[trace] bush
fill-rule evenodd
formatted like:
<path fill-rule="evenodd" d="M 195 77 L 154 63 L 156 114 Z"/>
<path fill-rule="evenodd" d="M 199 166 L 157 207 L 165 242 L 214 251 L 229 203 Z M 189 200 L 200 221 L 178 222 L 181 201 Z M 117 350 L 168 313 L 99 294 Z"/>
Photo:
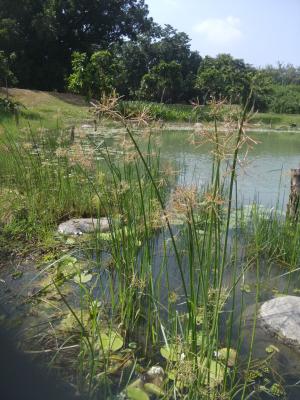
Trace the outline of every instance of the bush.
<path fill-rule="evenodd" d="M 296 114 L 300 113 L 300 85 L 274 85 L 273 88 L 274 91 L 272 96 L 269 101 L 268 107 L 269 111 L 277 113 L 281 113 Z"/>

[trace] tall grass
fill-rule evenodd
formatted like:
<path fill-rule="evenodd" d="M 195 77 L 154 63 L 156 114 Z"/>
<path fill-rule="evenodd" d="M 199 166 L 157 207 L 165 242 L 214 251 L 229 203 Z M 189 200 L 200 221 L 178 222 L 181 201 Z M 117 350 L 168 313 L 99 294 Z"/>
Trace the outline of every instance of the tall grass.
<path fill-rule="evenodd" d="M 114 259 L 118 292 L 118 306 L 121 310 L 121 320 L 124 325 L 125 335 L 131 337 L 138 326 L 139 342 L 143 336 L 145 348 L 162 347 L 161 353 L 168 361 L 166 366 L 170 380 L 167 386 L 168 397 L 186 395 L 189 399 L 200 395 L 204 398 L 218 398 L 228 392 L 228 381 L 233 391 L 237 384 L 231 381 L 227 364 L 231 349 L 227 347 L 224 365 L 220 360 L 216 359 L 215 355 L 224 339 L 220 333 L 220 318 L 227 296 L 223 281 L 224 271 L 228 264 L 229 227 L 231 218 L 234 186 L 238 153 L 244 138 L 243 124 L 246 116 L 247 105 L 241 117 L 237 135 L 232 137 L 233 147 L 232 165 L 229 178 L 229 190 L 226 198 L 224 198 L 223 182 L 221 182 L 222 152 L 219 147 L 224 145 L 216 127 L 212 137 L 215 147 L 212 185 L 205 194 L 206 198 L 202 213 L 197 206 L 197 194 L 183 189 L 178 200 L 180 211 L 184 218 L 184 229 L 176 234 L 170 218 L 168 210 L 154 176 L 150 160 L 145 157 L 125 118 L 115 109 L 109 110 L 110 114 L 123 123 L 145 172 L 149 179 L 161 209 L 161 213 L 166 225 L 162 248 L 166 249 L 171 243 L 171 248 L 158 267 L 158 293 L 155 289 L 153 278 L 154 259 L 151 251 L 152 233 L 150 236 L 148 227 L 152 223 L 148 219 L 144 208 L 147 203 L 140 185 L 139 190 L 143 212 L 143 230 L 145 237 L 144 247 L 141 253 L 135 249 L 136 233 L 136 219 L 130 220 L 127 227 L 133 234 L 134 240 L 128 242 L 128 237 L 113 238 L 113 244 L 118 250 Z M 175 294 L 184 306 L 178 308 L 177 301 L 171 298 L 170 294 L 174 289 L 174 273 L 180 283 L 180 287 Z M 161 303 L 161 292 L 162 286 L 167 288 L 169 295 L 165 304 Z M 227 344 L 231 345 L 230 334 L 232 327 L 232 317 L 231 324 L 225 335 Z M 220 206 L 226 202 L 225 218 L 222 214 Z M 165 262 L 165 257 L 172 257 L 173 263 Z M 100 114 L 104 110 L 100 103 L 97 110 Z M 247 381 L 244 382 L 243 398 L 246 392 Z M 115 287 L 111 285 L 112 289 L 111 296 L 115 297 Z M 237 284 L 237 277 L 232 283 L 233 289 Z M 251 366 L 251 351 L 247 365 Z M 124 284 L 124 278 L 130 285 Z M 115 173 L 114 167 L 110 171 Z"/>
<path fill-rule="evenodd" d="M 110 398 L 122 392 L 126 397 L 147 399 L 150 395 L 173 399 L 246 399 L 259 394 L 255 380 L 251 378 L 260 292 L 260 273 L 263 263 L 262 252 L 268 251 L 267 257 L 284 262 L 294 268 L 299 260 L 297 246 L 299 238 L 298 229 L 292 230 L 290 221 L 258 215 L 254 208 L 249 220 L 237 206 L 237 164 L 240 148 L 249 143 L 243 128 L 247 115 L 247 105 L 239 117 L 236 131 L 236 119 L 226 122 L 229 129 L 225 132 L 219 132 L 217 122 L 223 112 L 222 104 L 213 104 L 209 118 L 215 122 L 215 130 L 196 132 L 194 140 L 210 142 L 212 150 L 212 175 L 210 184 L 206 188 L 180 187 L 168 176 L 159 155 L 153 146 L 154 137 L 147 123 L 149 110 L 142 109 L 134 115 L 134 122 L 147 126 L 143 134 L 134 134 L 128 112 L 124 114 L 116 99 L 105 99 L 94 108 L 97 116 L 109 116 L 123 125 L 124 131 L 118 139 L 122 152 L 112 154 L 107 147 L 82 147 L 77 143 L 70 142 L 68 134 L 59 130 L 40 135 L 32 132 L 22 141 L 4 134 L 1 143 L 1 200 L 7 211 L 1 213 L 3 228 L 12 235 L 17 233 L 27 240 L 53 231 L 58 222 L 73 216 L 107 216 L 110 223 L 110 232 L 105 235 L 96 231 L 83 246 L 77 242 L 79 256 L 87 258 L 90 266 L 87 271 L 73 271 L 69 265 L 68 277 L 76 278 L 79 309 L 75 307 L 76 301 L 65 294 L 60 285 L 63 260 L 58 260 L 51 264 L 53 285 L 60 295 L 68 312 L 67 318 L 72 319 L 78 327 L 62 331 L 58 323 L 55 340 L 62 342 L 59 348 L 56 343 L 57 359 L 67 343 L 73 343 L 79 351 L 71 357 L 70 364 L 78 370 L 78 387 L 92 398 Z M 256 276 L 255 310 L 250 342 L 247 353 L 242 352 L 244 298 L 239 289 L 249 268 L 254 269 Z M 158 363 L 165 369 L 164 379 L 148 383 L 147 370 Z M 240 247 L 243 240 L 251 244 L 247 253 Z M 223 279 L 228 268 L 231 272 L 230 283 Z"/>

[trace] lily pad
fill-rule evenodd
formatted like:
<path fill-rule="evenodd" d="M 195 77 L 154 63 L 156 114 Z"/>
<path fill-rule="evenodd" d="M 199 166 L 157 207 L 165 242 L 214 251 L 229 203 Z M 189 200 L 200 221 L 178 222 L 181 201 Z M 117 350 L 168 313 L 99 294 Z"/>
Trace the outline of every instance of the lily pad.
<path fill-rule="evenodd" d="M 221 384 L 224 378 L 225 370 L 225 368 L 221 363 L 214 360 L 210 360 L 208 365 L 208 361 L 207 358 L 203 358 L 202 360 L 198 360 L 198 364 L 200 369 L 202 373 L 203 378 L 202 378 L 205 385 L 207 385 L 212 389 Z"/>
<path fill-rule="evenodd" d="M 163 390 L 158 386 L 152 383 L 145 383 L 144 385 L 145 391 L 156 396 L 164 396 L 165 394 Z"/>
<path fill-rule="evenodd" d="M 175 370 L 171 370 L 167 371 L 167 375 L 169 379 L 176 382 L 176 386 L 178 389 L 182 389 L 185 387 L 186 387 L 190 386 L 190 382 L 187 380 L 180 379 L 180 377 L 177 370 L 173 369 Z"/>
<path fill-rule="evenodd" d="M 134 387 L 130 387 L 126 390 L 126 394 L 129 400 L 149 400 L 149 397 L 147 393 L 143 390 L 139 388 Z"/>
<path fill-rule="evenodd" d="M 64 257 L 60 262 L 59 260 L 59 266 L 61 267 L 70 266 L 74 265 L 77 261 L 77 258 L 74 257 L 69 255 L 69 256 Z"/>
<path fill-rule="evenodd" d="M 272 354 L 270 353 L 280 352 L 280 351 L 276 346 L 271 344 L 272 345 L 267 346 L 265 350 L 267 353 Z"/>
<path fill-rule="evenodd" d="M 81 283 L 85 283 L 89 282 L 92 278 L 93 277 L 92 274 L 89 274 L 88 271 L 83 271 L 83 272 L 77 275 L 73 278 L 74 282 L 79 284 Z"/>
<path fill-rule="evenodd" d="M 246 284 L 244 284 L 243 286 L 242 284 L 241 291 L 242 291 L 246 293 L 251 293 L 251 289 L 250 285 Z"/>
<path fill-rule="evenodd" d="M 227 348 L 223 348 L 219 350 L 218 349 L 217 355 L 218 353 L 218 358 L 227 363 L 227 366 L 232 367 L 234 366 L 236 362 L 237 354 L 236 350 L 235 350 L 231 348 L 228 350 Z"/>
<path fill-rule="evenodd" d="M 176 362 L 180 361 L 184 356 L 181 346 L 170 344 L 169 346 L 165 346 L 161 347 L 160 352 L 162 356 L 163 357 L 167 360 L 169 361 Z"/>
<path fill-rule="evenodd" d="M 100 345 L 100 349 L 105 352 L 114 352 L 120 350 L 123 346 L 124 342 L 122 337 L 121 336 L 121 335 L 114 331 L 112 331 L 108 333 L 110 334 L 102 333 L 101 332 L 99 339 Z"/>

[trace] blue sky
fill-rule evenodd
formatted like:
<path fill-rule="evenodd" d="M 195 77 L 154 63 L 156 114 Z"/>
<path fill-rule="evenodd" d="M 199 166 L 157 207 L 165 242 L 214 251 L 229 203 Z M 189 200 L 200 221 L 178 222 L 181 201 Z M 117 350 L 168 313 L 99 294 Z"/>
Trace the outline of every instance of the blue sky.
<path fill-rule="evenodd" d="M 169 24 L 179 30 L 187 33 L 191 39 L 191 48 L 199 51 L 202 56 L 208 54 L 214 56 L 220 53 L 229 53 L 238 58 L 242 58 L 247 62 L 256 66 L 274 65 L 278 62 L 289 63 L 300 66 L 300 0 L 145 0 L 149 7 L 150 14 L 158 24 Z"/>

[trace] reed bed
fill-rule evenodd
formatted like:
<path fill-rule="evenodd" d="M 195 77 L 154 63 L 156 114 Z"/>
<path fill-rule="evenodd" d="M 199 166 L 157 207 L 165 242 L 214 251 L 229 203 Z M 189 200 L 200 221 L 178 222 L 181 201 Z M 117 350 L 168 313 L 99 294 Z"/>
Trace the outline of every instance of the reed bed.
<path fill-rule="evenodd" d="M 109 117 L 123 126 L 123 132 L 112 139 L 119 144 L 114 151 L 105 143 L 98 143 L 77 133 L 74 140 L 68 131 L 27 132 L 23 139 L 11 137 L 7 131 L 1 138 L 1 234 L 8 240 L 42 242 L 51 236 L 58 223 L 73 216 L 107 217 L 110 222 L 109 233 L 94 232 L 87 240 L 72 239 L 72 255 L 58 256 L 44 267 L 48 277 L 46 295 L 55 292 L 59 296 L 61 314 L 48 331 L 41 335 L 40 346 L 52 347 L 51 365 L 67 365 L 68 379 L 91 398 L 146 400 L 150 398 L 175 399 L 247 399 L 268 396 L 285 396 L 282 379 L 271 371 L 271 355 L 256 361 L 253 354 L 261 293 L 260 276 L 266 262 L 280 262 L 294 271 L 299 264 L 299 229 L 295 222 L 282 217 L 281 212 L 263 213 L 254 204 L 249 212 L 237 206 L 237 166 L 242 148 L 250 149 L 255 143 L 243 131 L 249 108 L 247 104 L 237 120 L 226 120 L 227 130 L 218 131 L 218 121 L 223 111 L 223 104 L 213 103 L 210 109 L 210 117 L 215 123 L 215 131 L 201 129 L 192 136 L 196 146 L 209 141 L 212 152 L 211 182 L 205 188 L 183 187 L 176 184 L 177 175 L 162 163 L 149 120 L 153 119 L 148 109 L 124 115 L 117 98 L 104 98 L 94 106 L 95 118 Z M 245 350 L 244 341 L 245 307 L 244 300 L 245 292 L 240 289 L 250 268 L 256 277 L 250 338 Z M 43 297 L 36 296 L 35 308 Z M 230 280 L 223 279 L 230 270 Z"/>

